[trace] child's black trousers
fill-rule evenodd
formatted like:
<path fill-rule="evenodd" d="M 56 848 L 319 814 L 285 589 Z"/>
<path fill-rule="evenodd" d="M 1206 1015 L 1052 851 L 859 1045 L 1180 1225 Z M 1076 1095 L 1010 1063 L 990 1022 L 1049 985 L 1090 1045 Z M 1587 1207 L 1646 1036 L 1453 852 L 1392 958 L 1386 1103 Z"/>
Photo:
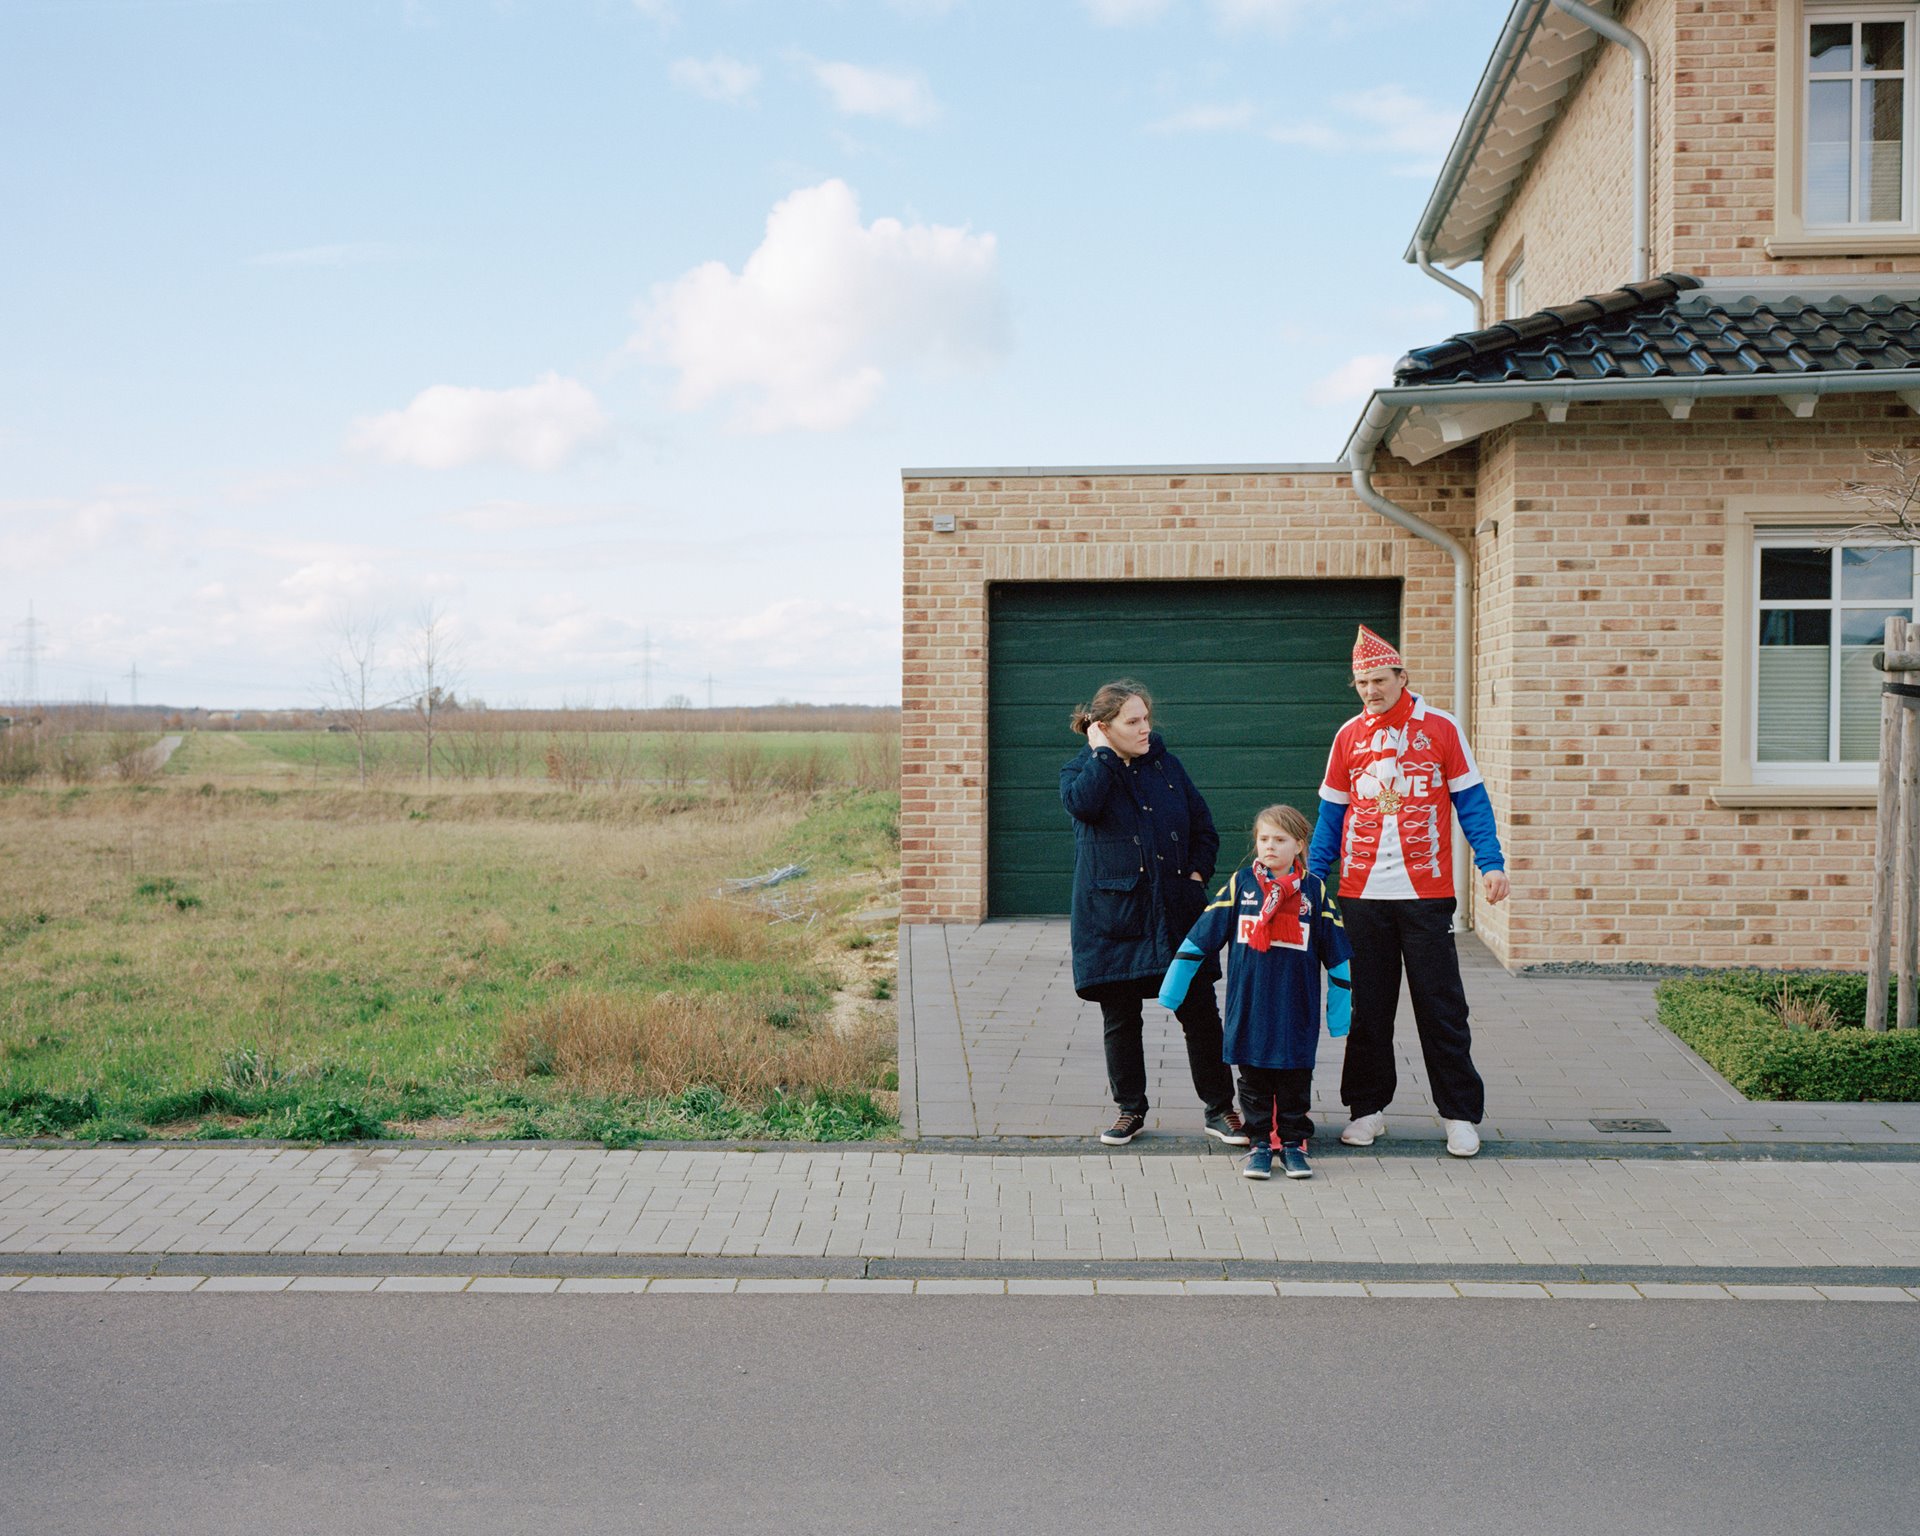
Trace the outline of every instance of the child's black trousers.
<path fill-rule="evenodd" d="M 1283 1143 L 1305 1141 L 1315 1133 L 1309 1114 L 1312 1077 L 1312 1068 L 1285 1069 L 1244 1066 L 1238 1068 L 1241 1111 L 1248 1132 L 1258 1146 L 1263 1135 L 1271 1147 L 1278 1149 Z"/>

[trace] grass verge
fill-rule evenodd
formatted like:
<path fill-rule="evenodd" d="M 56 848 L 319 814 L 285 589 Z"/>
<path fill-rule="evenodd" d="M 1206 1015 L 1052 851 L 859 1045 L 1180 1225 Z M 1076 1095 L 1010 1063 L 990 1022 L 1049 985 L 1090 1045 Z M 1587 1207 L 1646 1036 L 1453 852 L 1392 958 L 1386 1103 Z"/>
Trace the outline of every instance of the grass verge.
<path fill-rule="evenodd" d="M 1866 985 L 1862 976 L 1797 972 L 1791 976 L 1753 972 L 1725 972 L 1710 976 L 1664 981 L 1656 990 L 1659 1021 L 1685 1042 L 1749 1099 L 1806 1102 L 1920 1102 L 1920 1032 L 1865 1029 Z M 1886 1008 L 1891 1022 L 1893 1004 L 1891 987 Z"/>
<path fill-rule="evenodd" d="M 851 790 L 690 805 L 679 798 L 599 793 L 437 797 L 291 790 L 267 794 L 180 787 L 0 792 L 0 1135 L 113 1139 L 261 1136 L 321 1141 L 413 1134 L 455 1139 L 564 1137 L 627 1145 L 654 1138 L 864 1139 L 896 1132 L 893 1012 L 870 1001 L 870 978 L 891 966 L 890 947 L 847 919 L 896 879 L 897 798 Z M 796 855 L 821 873 L 787 887 L 778 913 L 713 898 L 720 879 L 767 869 Z"/>

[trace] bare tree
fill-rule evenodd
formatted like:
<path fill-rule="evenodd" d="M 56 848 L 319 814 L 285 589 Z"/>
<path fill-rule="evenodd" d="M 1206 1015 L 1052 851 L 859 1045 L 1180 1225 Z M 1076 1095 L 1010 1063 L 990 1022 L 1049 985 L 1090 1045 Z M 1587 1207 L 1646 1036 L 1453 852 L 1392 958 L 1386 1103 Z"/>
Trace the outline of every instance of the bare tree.
<path fill-rule="evenodd" d="M 426 784 L 432 787 L 436 731 L 440 716 L 458 708 L 454 693 L 457 677 L 457 655 L 447 617 L 431 602 L 418 613 L 408 648 L 410 657 L 407 684 L 412 700 L 416 725 L 423 737 Z"/>
<path fill-rule="evenodd" d="M 368 782 L 369 738 L 373 729 L 380 676 L 379 649 L 384 623 L 382 615 L 340 615 L 334 622 L 335 648 L 328 661 L 326 684 L 330 712 L 352 735 L 356 744 L 359 784 L 364 790 Z"/>
<path fill-rule="evenodd" d="M 1888 538 L 1901 543 L 1920 545 L 1920 451 L 1901 449 L 1874 449 L 1866 452 L 1866 461 L 1880 471 L 1880 475 L 1844 482 L 1836 492 L 1838 499 L 1866 509 L 1872 515 L 1869 520 L 1828 536 L 1830 543 L 1865 537 Z"/>

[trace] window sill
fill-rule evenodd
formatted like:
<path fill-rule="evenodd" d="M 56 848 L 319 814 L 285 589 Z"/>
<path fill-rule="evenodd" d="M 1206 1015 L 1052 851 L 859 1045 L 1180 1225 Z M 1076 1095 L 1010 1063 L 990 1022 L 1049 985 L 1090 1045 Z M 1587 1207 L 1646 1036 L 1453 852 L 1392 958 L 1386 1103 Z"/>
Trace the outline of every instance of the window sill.
<path fill-rule="evenodd" d="M 1805 257 L 1885 256 L 1920 254 L 1920 234 L 1802 235 L 1771 238 L 1763 243 L 1768 256 L 1774 259 Z"/>
<path fill-rule="evenodd" d="M 1878 805 L 1877 787 L 1873 785 L 1852 786 L 1772 783 L 1715 786 L 1708 794 L 1716 806 L 1732 809 L 1781 808 L 1872 808 Z"/>

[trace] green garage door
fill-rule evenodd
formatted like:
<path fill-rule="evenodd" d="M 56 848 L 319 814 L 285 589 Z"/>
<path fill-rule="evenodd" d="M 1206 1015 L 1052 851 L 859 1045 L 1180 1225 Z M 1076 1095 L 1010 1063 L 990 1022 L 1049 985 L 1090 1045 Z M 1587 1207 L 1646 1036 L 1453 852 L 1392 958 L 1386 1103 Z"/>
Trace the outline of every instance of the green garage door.
<path fill-rule="evenodd" d="M 1398 644 L 1400 583 L 1390 581 L 1235 581 L 995 584 L 989 591 L 989 910 L 999 917 L 1065 914 L 1069 908 L 1073 857 L 1072 822 L 1059 800 L 1058 771 L 1083 742 L 1067 728 L 1069 711 L 1111 677 L 1132 676 L 1155 697 L 1155 723 L 1207 799 L 1222 835 L 1222 870 L 1250 854 L 1250 819 L 1263 805 L 1282 800 L 1317 816 L 1317 792 L 1333 733 L 1359 708 L 1350 684 L 1350 655 L 1358 623 Z"/>

